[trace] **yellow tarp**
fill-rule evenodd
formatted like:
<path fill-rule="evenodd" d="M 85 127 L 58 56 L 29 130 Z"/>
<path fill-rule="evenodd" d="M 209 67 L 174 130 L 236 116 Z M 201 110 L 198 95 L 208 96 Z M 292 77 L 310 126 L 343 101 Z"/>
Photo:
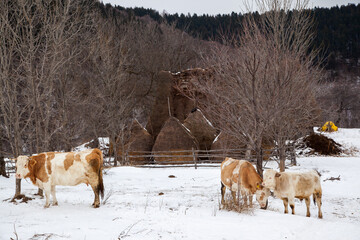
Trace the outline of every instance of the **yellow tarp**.
<path fill-rule="evenodd" d="M 335 125 L 332 121 L 328 121 L 321 127 L 320 131 L 324 131 L 325 133 L 325 131 L 329 132 L 333 132 L 338 130 L 338 127 L 336 126 Z"/>

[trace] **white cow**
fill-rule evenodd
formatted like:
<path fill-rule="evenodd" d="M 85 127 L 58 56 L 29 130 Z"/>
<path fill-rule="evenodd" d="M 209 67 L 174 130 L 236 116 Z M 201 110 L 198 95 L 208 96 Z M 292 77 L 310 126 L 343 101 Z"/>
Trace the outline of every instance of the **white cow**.
<path fill-rule="evenodd" d="M 276 197 L 282 199 L 284 204 L 285 209 L 284 213 L 288 213 L 288 203 L 292 210 L 292 214 L 295 214 L 295 209 L 294 198 L 297 198 L 301 200 L 305 199 L 306 204 L 307 208 L 307 212 L 306 216 L 310 218 L 310 196 L 313 195 L 313 199 L 314 203 L 318 205 L 318 217 L 322 219 L 321 205 L 322 191 L 320 181 L 320 177 L 317 171 L 312 171 L 300 173 L 290 172 L 283 172 L 279 173 L 272 169 L 264 171 L 264 177 L 263 186 L 272 190 L 273 190 Z"/>
<path fill-rule="evenodd" d="M 55 193 L 55 186 L 60 185 L 73 186 L 81 183 L 90 184 L 94 192 L 95 196 L 93 205 L 96 209 L 100 205 L 99 192 L 103 198 L 104 190 L 102 175 L 103 156 L 101 151 L 98 149 L 89 149 L 77 153 L 71 152 L 49 152 L 31 156 L 19 156 L 16 160 L 16 178 L 30 178 L 32 183 L 45 191 L 46 201 L 45 208 L 49 207 L 50 203 L 50 192 L 53 197 L 53 206 L 58 204 Z"/>

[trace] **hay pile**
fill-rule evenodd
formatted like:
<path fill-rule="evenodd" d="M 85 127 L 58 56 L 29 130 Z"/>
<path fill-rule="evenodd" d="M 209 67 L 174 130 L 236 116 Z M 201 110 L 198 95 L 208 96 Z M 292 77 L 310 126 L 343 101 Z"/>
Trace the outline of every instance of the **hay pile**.
<path fill-rule="evenodd" d="M 172 98 L 173 98 L 173 107 L 172 105 L 173 112 L 173 116 L 177 118 L 179 121 L 183 123 L 186 118 L 187 118 L 191 111 L 191 110 L 195 108 L 195 102 L 192 100 L 182 95 L 178 92 L 175 90 L 174 90 Z"/>
<path fill-rule="evenodd" d="M 332 139 L 320 134 L 311 134 L 303 139 L 304 142 L 306 146 L 313 149 L 313 151 L 318 153 L 322 155 L 337 155 L 341 153 L 342 152 L 341 147 L 341 145 L 337 143 Z"/>
<path fill-rule="evenodd" d="M 198 84 L 207 80 L 213 77 L 214 74 L 212 69 L 192 68 L 194 69 L 188 69 L 181 72 L 175 73 L 172 74 L 173 80 L 173 85 L 174 85 L 172 97 L 173 97 L 173 116 L 179 119 L 183 123 L 190 113 L 192 109 L 196 107 L 195 101 L 184 96 L 185 95 L 195 97 L 196 95 L 196 99 L 202 98 L 206 97 L 196 90 L 194 83 Z"/>
<path fill-rule="evenodd" d="M 154 105 L 152 107 L 148 123 L 147 122 L 146 128 L 151 135 L 156 138 L 165 122 L 169 117 L 169 102 L 172 106 L 172 87 L 173 81 L 171 73 L 163 71 L 159 72 L 159 82 L 156 93 L 157 93 Z"/>
<path fill-rule="evenodd" d="M 193 162 L 193 158 L 190 151 L 193 149 L 198 150 L 198 144 L 196 140 L 190 133 L 181 123 L 179 120 L 174 117 L 170 117 L 165 123 L 163 127 L 157 137 L 154 145 L 152 150 L 154 154 L 167 155 L 171 157 L 155 157 L 155 161 L 159 163 L 185 162 Z M 157 151 L 181 151 L 183 150 L 189 150 L 189 153 L 154 153 Z M 181 155 L 185 157 L 175 157 L 175 155 Z M 188 158 L 187 155 L 191 155 Z"/>
<path fill-rule="evenodd" d="M 207 150 L 211 149 L 211 146 L 216 136 L 216 131 L 214 128 L 208 121 L 200 110 L 196 109 L 189 114 L 189 115 L 184 122 L 184 126 L 188 129 L 189 129 L 191 133 L 196 139 L 199 144 L 200 151 L 201 150 Z"/>
<path fill-rule="evenodd" d="M 147 130 L 142 127 L 140 123 L 136 120 L 135 119 L 132 125 L 131 132 L 131 133 L 129 141 L 125 146 L 126 151 L 128 151 L 130 165 L 139 165 L 146 164 L 150 163 L 150 159 L 146 157 L 132 157 L 130 156 L 139 155 L 146 155 L 150 153 L 139 153 L 137 152 L 140 151 L 147 151 L 151 152 L 153 144 L 153 139 L 151 135 L 147 132 Z"/>

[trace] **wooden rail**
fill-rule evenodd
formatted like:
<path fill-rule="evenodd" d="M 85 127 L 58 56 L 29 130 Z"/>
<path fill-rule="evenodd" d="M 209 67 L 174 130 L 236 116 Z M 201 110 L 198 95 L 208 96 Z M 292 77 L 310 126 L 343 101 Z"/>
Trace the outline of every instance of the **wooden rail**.
<path fill-rule="evenodd" d="M 248 149 L 231 149 L 209 150 L 196 150 L 192 149 L 192 150 L 159 151 L 135 151 L 127 152 L 122 156 L 120 158 L 124 164 L 129 165 L 132 163 L 136 162 L 136 159 L 142 159 L 146 163 L 137 165 L 139 167 L 165 167 L 162 165 L 171 165 L 172 167 L 176 165 L 193 166 L 196 168 L 199 166 L 206 166 L 203 164 L 218 164 L 222 162 L 226 157 L 231 157 L 237 159 L 246 159 L 245 154 Z M 262 159 L 266 162 L 266 160 L 276 160 L 278 157 L 280 152 L 278 148 L 274 148 L 270 149 L 261 149 L 260 155 Z M 296 157 L 294 147 L 287 147 L 285 151 L 286 153 L 286 158 L 290 160 L 292 164 L 296 164 Z M 256 156 L 255 152 L 251 151 L 251 153 L 247 160 L 251 162 L 256 162 Z M 160 159 L 162 158 L 170 158 L 170 161 L 156 161 L 156 159 Z M 184 162 L 183 158 L 189 159 Z M 218 166 L 216 165 L 205 165 L 208 166 Z"/>
<path fill-rule="evenodd" d="M 144 164 L 135 165 L 138 167 L 184 167 L 189 166 L 197 168 L 206 166 L 208 167 L 217 166 L 227 157 L 231 157 L 237 159 L 246 159 L 245 154 L 248 149 L 231 149 L 209 150 L 197 150 L 194 149 L 190 150 L 164 151 L 136 151 L 126 152 L 119 160 L 126 165 L 130 165 L 132 159 L 141 158 L 147 159 Z M 264 161 L 265 166 L 268 160 L 277 160 L 280 152 L 278 148 L 274 148 L 270 149 L 261 149 L 260 155 Z M 291 160 L 291 164 L 296 164 L 296 157 L 294 147 L 286 147 L 286 159 Z M 5 158 L 6 170 L 7 174 L 16 173 L 15 162 Z M 113 166 L 113 158 L 104 158 L 104 166 L 110 167 Z M 253 151 L 247 159 L 249 162 L 256 162 L 256 155 Z M 170 158 L 170 161 L 162 161 L 156 162 L 156 158 L 160 159 L 163 158 Z M 187 161 L 181 160 L 181 158 L 185 158 L 190 159 Z"/>

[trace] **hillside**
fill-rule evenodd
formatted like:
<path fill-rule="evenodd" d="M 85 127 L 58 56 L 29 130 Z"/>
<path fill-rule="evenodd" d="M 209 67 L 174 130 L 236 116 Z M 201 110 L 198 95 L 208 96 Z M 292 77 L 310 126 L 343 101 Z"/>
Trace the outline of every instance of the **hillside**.
<path fill-rule="evenodd" d="M 328 58 L 326 67 L 333 70 L 340 59 L 348 59 L 348 64 L 357 66 L 357 60 L 360 56 L 360 4 L 350 4 L 346 6 L 338 6 L 330 8 L 315 8 L 310 10 L 314 17 L 314 22 L 316 35 L 313 47 L 323 49 L 325 54 Z M 184 14 L 161 14 L 155 10 L 142 8 L 126 8 L 119 6 L 114 7 L 122 12 L 126 12 L 130 16 L 136 16 L 141 17 L 148 16 L 159 23 L 164 21 L 171 24 L 175 23 L 176 27 L 187 32 L 193 36 L 198 37 L 204 40 L 219 40 L 222 33 L 233 33 L 241 29 L 241 22 L 244 17 L 241 13 L 233 12 L 230 14 L 219 14 L 215 16 L 210 15 Z M 99 6 L 103 9 L 108 9 L 112 8 L 110 4 Z M 256 11 L 253 15 L 259 15 Z"/>

